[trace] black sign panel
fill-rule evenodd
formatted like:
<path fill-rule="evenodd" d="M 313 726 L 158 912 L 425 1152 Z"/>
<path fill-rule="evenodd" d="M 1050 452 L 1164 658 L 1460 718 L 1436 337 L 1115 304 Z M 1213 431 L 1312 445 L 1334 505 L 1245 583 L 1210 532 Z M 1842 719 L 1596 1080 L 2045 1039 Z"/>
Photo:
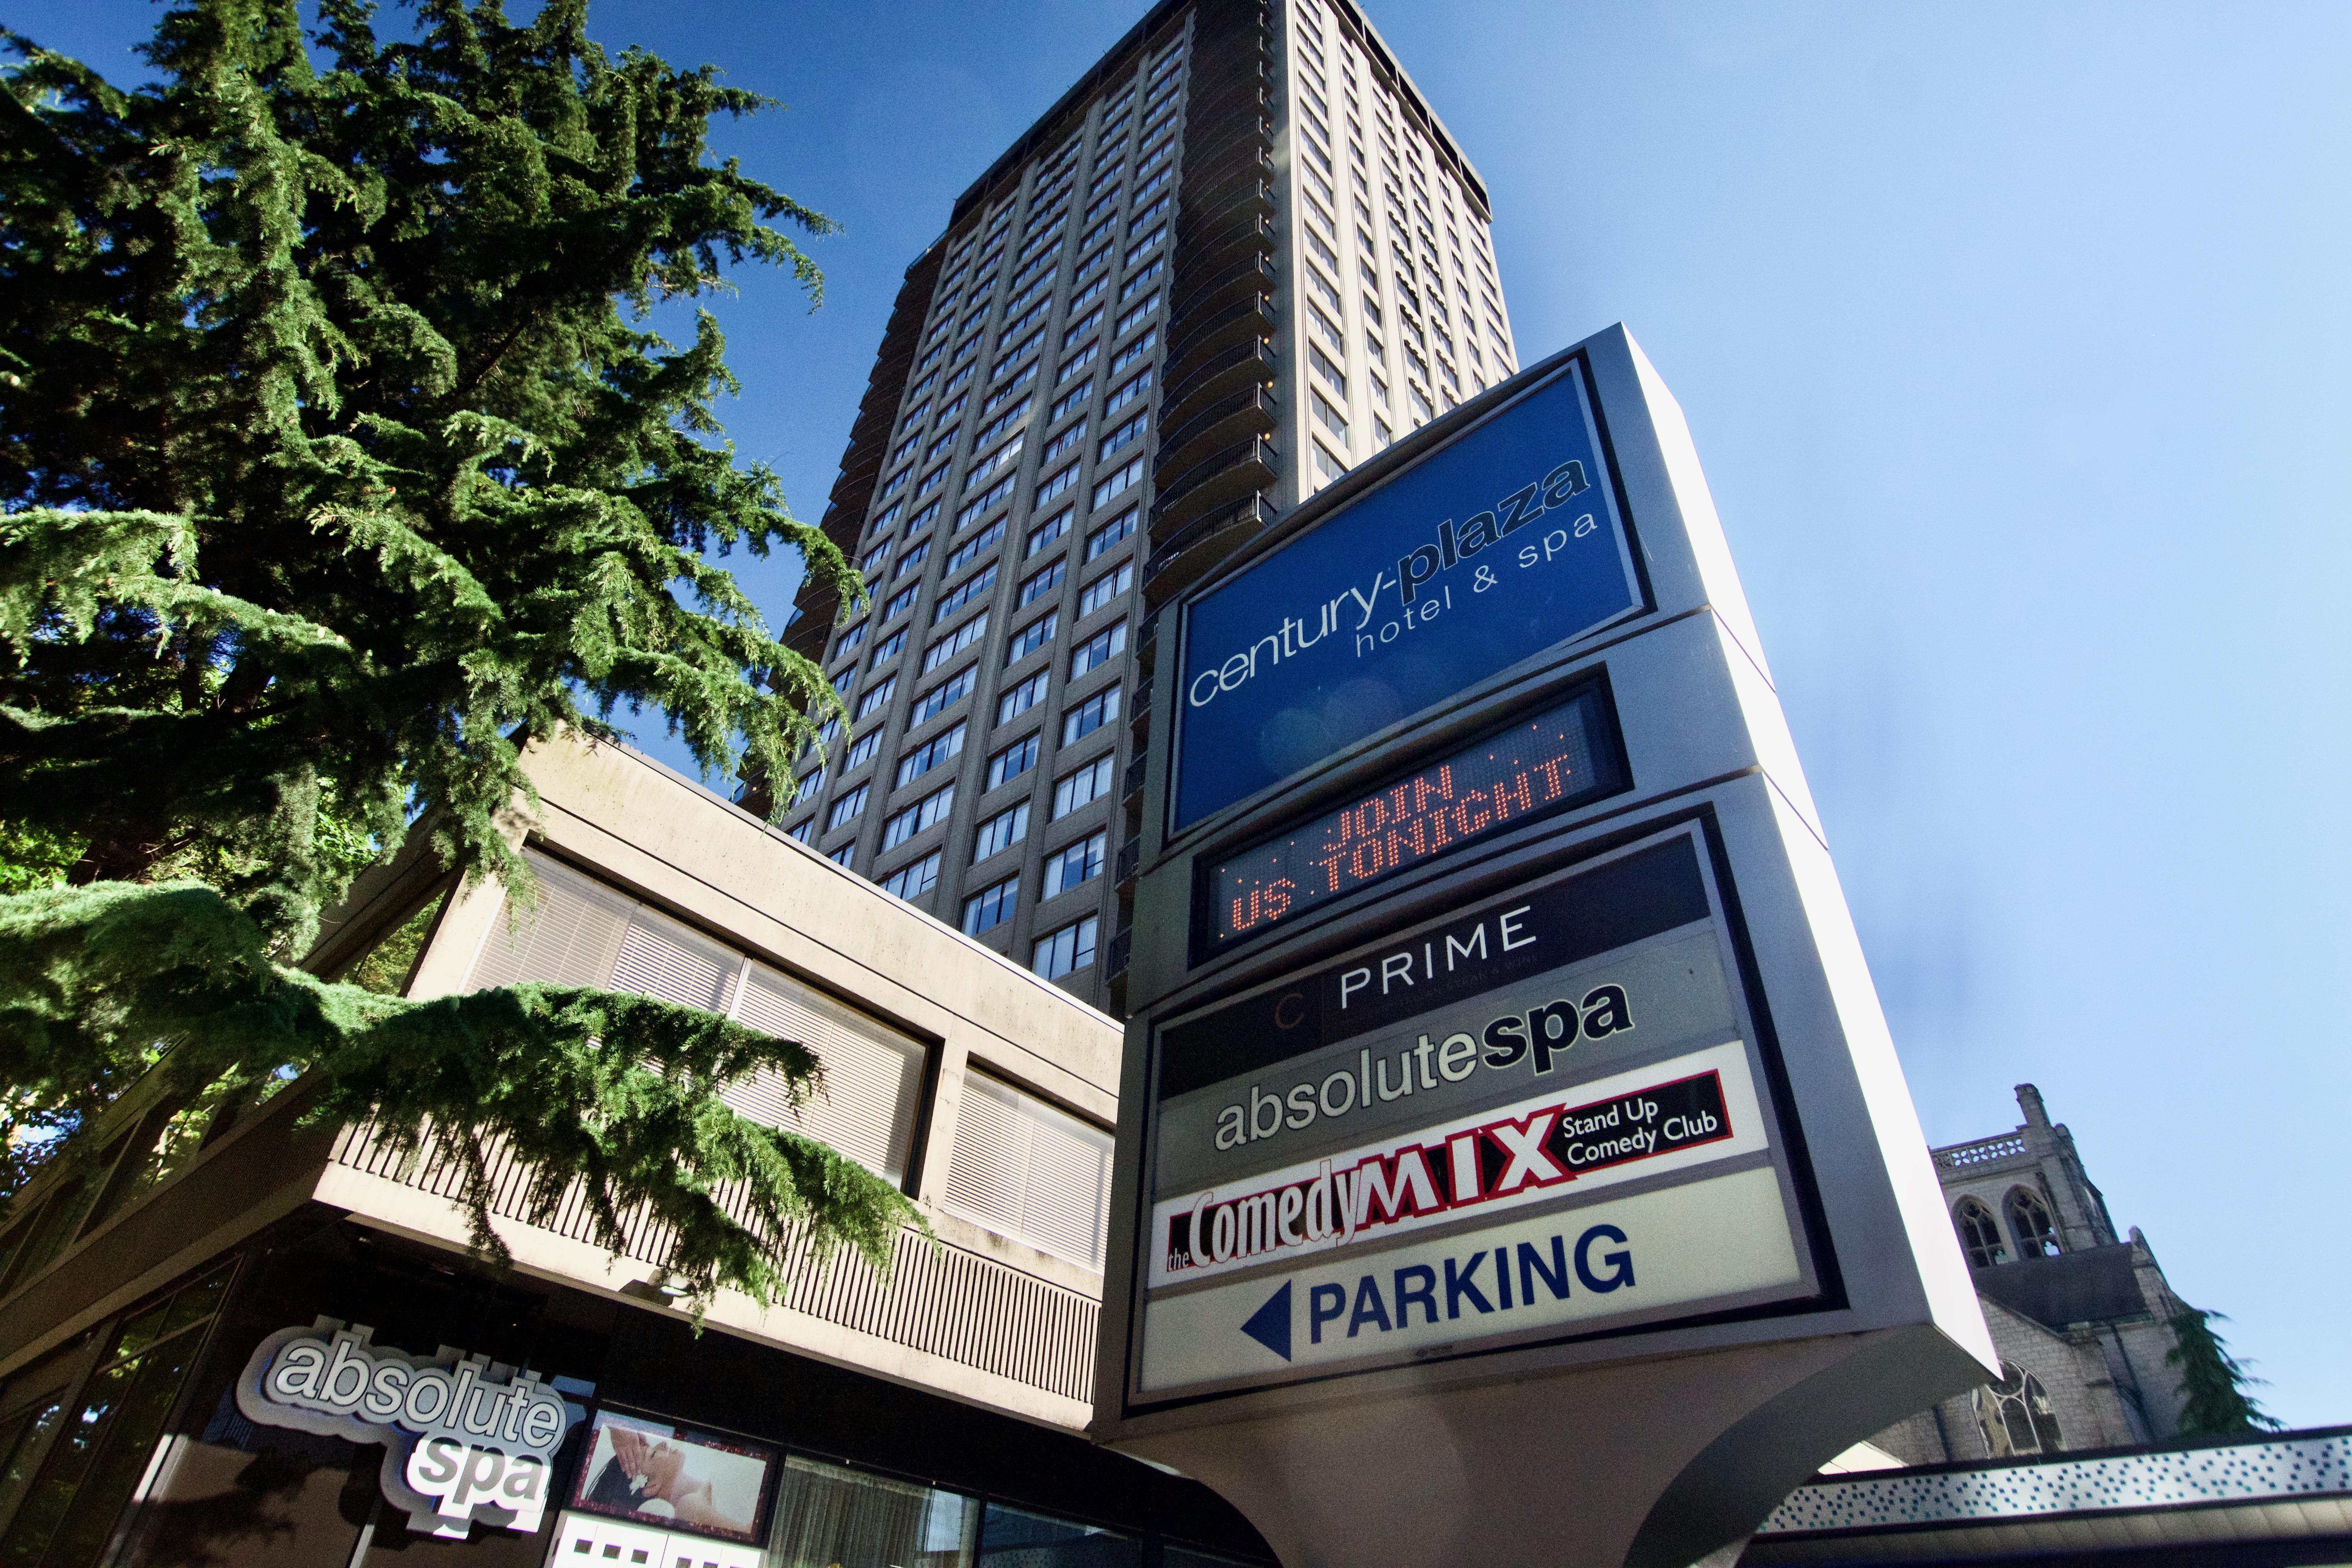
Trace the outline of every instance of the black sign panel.
<path fill-rule="evenodd" d="M 1525 721 L 1239 853 L 1203 862 L 1201 874 L 1202 946 L 1211 951 L 1234 940 L 1261 933 L 1318 905 L 1499 831 L 1622 789 L 1627 782 L 1604 692 L 1595 686 L 1536 718 Z"/>
<path fill-rule="evenodd" d="M 1163 1100 L 1316 1049 L 1464 997 L 1709 917 L 1710 910 L 1694 842 L 1680 836 L 1523 894 L 1497 898 L 1389 955 L 1333 964 L 1307 973 L 1291 985 L 1259 994 L 1162 1032 L 1159 1097 Z"/>
<path fill-rule="evenodd" d="M 1555 1122 L 1546 1142 L 1549 1153 L 1571 1176 L 1728 1139 L 1734 1136 L 1719 1073 L 1709 1071 L 1594 1103 L 1565 1110 Z M 1485 1161 L 1488 1170 L 1504 1163 L 1500 1152 L 1489 1149 Z"/>

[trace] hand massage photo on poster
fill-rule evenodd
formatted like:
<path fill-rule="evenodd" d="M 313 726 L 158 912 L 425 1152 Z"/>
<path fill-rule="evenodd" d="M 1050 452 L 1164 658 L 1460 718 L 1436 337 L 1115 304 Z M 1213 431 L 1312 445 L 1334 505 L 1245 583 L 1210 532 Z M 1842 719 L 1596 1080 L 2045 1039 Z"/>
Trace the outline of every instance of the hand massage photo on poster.
<path fill-rule="evenodd" d="M 654 1419 L 605 1411 L 596 1415 L 571 1506 L 581 1510 L 640 1524 L 692 1531 L 736 1542 L 755 1543 L 776 1451 L 758 1445 L 730 1441 Z"/>

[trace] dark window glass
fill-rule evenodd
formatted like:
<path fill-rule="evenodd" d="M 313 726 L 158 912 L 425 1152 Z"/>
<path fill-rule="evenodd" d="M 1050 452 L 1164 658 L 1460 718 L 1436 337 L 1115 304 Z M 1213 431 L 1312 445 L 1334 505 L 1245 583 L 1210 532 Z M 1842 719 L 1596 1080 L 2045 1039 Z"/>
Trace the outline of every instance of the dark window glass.
<path fill-rule="evenodd" d="M 992 789 L 1024 773 L 1036 763 L 1039 747 L 1039 736 L 1034 733 L 994 754 L 990 761 L 987 787 Z"/>
<path fill-rule="evenodd" d="M 216 1309 L 229 1272 L 226 1268 L 129 1320 L 119 1329 L 106 1359 L 68 1404 L 69 1417 L 50 1447 L 0 1543 L 0 1563 L 50 1568 L 79 1568 L 97 1563 L 148 1463 L 203 1339 L 200 1327 Z"/>
<path fill-rule="evenodd" d="M 1979 1386 L 1972 1393 L 1972 1403 L 1988 1455 L 1993 1458 L 2053 1453 L 2063 1448 L 2063 1439 L 2052 1401 L 2038 1378 L 2006 1360 L 2000 1363 L 2001 1382 Z"/>
<path fill-rule="evenodd" d="M 884 1568 L 887 1565 L 958 1568 L 970 1563 L 980 1506 L 975 1500 L 793 1456 L 787 1460 L 780 1482 L 766 1562 L 795 1564 L 835 1564 L 841 1568 Z"/>
<path fill-rule="evenodd" d="M 1970 1266 L 1974 1268 L 1990 1267 L 2004 1260 L 2005 1249 L 2000 1232 L 1990 1210 L 1972 1197 L 1963 1200 L 1955 1211 L 1956 1226 Z"/>
<path fill-rule="evenodd" d="M 978 1561 L 1003 1568 L 1138 1568 L 1141 1562 L 1141 1543 L 1134 1538 L 1095 1527 L 991 1503 L 984 1508 Z"/>
<path fill-rule="evenodd" d="M 967 900 L 964 907 L 963 930 L 967 935 L 977 935 L 1010 920 L 1016 910 L 1019 892 L 1019 879 L 1015 877 L 996 884 Z"/>
<path fill-rule="evenodd" d="M 66 1404 L 61 1391 L 41 1399 L 10 1419 L 0 1432 L 0 1444 L 5 1446 L 5 1458 L 0 1458 L 0 1518 L 11 1512 L 29 1484 L 46 1442 L 56 1430 Z"/>
<path fill-rule="evenodd" d="M 2021 1187 L 2010 1194 L 2005 1205 L 2021 1258 L 2057 1256 L 2061 1251 L 2048 1208 L 2039 1195 Z"/>

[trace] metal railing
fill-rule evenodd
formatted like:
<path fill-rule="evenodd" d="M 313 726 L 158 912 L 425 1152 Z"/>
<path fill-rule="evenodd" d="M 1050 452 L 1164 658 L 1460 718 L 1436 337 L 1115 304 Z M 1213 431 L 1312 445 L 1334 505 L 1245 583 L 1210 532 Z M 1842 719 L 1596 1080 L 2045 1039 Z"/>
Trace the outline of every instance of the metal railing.
<path fill-rule="evenodd" d="M 1952 1169 L 1962 1169 L 2021 1156 L 2027 1153 L 2026 1141 L 2021 1133 L 2013 1133 L 1931 1151 L 1937 1165 Z"/>
<path fill-rule="evenodd" d="M 862 1258 L 843 1251 L 823 1261 L 804 1241 L 792 1245 L 778 1302 L 793 1310 L 1072 1399 L 1090 1400 L 1100 1306 L 1095 1300 L 949 1243 L 934 1247 L 908 1229 L 894 1242 L 892 1276 L 887 1282 Z M 464 1186 L 457 1164 L 429 1142 L 417 1157 L 404 1162 L 362 1124 L 344 1129 L 335 1142 L 334 1163 L 454 1200 Z M 526 1224 L 530 1167 L 500 1149 L 488 1156 L 495 1191 L 490 1211 L 505 1219 Z M 670 1230 L 641 1215 L 625 1216 L 625 1256 L 661 1268 L 673 1255 Z M 586 1200 L 576 1191 L 566 1195 L 542 1227 L 575 1241 L 597 1244 Z M 722 1185 L 719 1201 L 740 1218 L 733 1192 Z"/>

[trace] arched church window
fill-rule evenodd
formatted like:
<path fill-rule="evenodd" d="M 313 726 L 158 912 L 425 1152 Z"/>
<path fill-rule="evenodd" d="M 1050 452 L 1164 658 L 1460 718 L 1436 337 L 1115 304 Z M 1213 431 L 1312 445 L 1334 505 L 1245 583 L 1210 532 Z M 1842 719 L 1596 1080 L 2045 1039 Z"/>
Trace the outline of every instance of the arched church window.
<path fill-rule="evenodd" d="M 2048 1207 L 2039 1194 L 2021 1187 L 2011 1192 L 2005 1205 L 2011 1231 L 2015 1237 L 2021 1258 L 2057 1256 L 2061 1251 Z"/>
<path fill-rule="evenodd" d="M 1975 1414 L 1990 1458 L 2057 1452 L 2062 1447 L 2060 1431 L 2049 1396 L 2036 1376 L 2005 1360 L 2000 1363 L 2001 1382 L 1977 1386 L 1971 1395 Z"/>
<path fill-rule="evenodd" d="M 1979 1200 L 1970 1197 L 1962 1199 L 1955 1212 L 1955 1224 L 1969 1265 L 1973 1268 L 1990 1267 L 2004 1260 L 2006 1253 L 2001 1233 L 1992 1212 Z"/>

